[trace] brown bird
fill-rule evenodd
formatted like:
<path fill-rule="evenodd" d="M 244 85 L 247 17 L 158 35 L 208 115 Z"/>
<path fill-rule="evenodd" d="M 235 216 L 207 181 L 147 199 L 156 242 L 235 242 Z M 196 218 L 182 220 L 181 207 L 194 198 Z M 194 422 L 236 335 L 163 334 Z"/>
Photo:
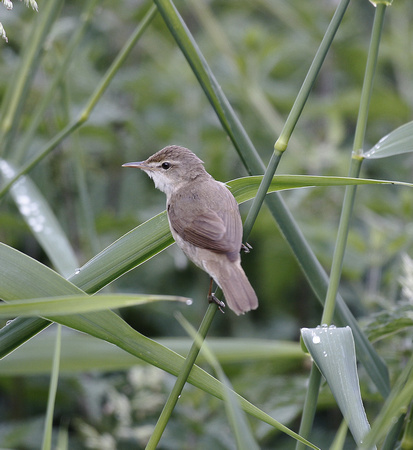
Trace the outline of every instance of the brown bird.
<path fill-rule="evenodd" d="M 187 148 L 171 145 L 162 149 L 144 161 L 127 163 L 122 167 L 135 167 L 144 171 L 154 180 L 155 186 L 167 195 L 167 213 L 171 232 L 177 244 L 194 263 L 209 274 L 222 290 L 229 307 L 238 315 L 258 307 L 258 299 L 250 283 L 241 266 L 240 253 L 242 245 L 242 224 L 237 202 L 225 184 L 217 181 L 205 170 L 202 160 Z M 217 302 L 220 307 L 224 305 L 210 293 L 209 299 Z"/>

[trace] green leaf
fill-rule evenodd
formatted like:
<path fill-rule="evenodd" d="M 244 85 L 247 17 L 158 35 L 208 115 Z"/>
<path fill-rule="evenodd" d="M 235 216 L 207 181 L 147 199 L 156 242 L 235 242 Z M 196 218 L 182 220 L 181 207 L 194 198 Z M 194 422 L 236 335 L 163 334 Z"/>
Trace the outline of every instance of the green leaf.
<path fill-rule="evenodd" d="M 174 241 L 170 232 L 166 212 L 164 211 L 145 222 L 118 239 L 89 261 L 68 279 L 88 293 L 94 293 L 128 271 L 143 263 L 174 243 Z"/>
<path fill-rule="evenodd" d="M 398 377 L 394 385 L 390 394 L 375 420 L 369 433 L 365 438 L 363 448 L 367 448 L 381 441 L 390 431 L 394 426 L 399 416 L 405 415 L 413 399 L 413 358 L 412 356 Z"/>
<path fill-rule="evenodd" d="M 43 298 L 15 300 L 9 304 L 4 304 L 0 305 L 0 318 L 7 318 L 17 316 L 55 316 L 84 313 L 109 309 L 120 308 L 160 301 L 178 301 L 190 304 L 191 300 L 187 298 L 174 296 L 139 295 L 129 294 L 102 294 L 93 296 L 87 295 L 73 295 Z"/>
<path fill-rule="evenodd" d="M 68 279 L 88 293 L 94 293 L 128 271 L 143 263 L 174 243 L 169 227 L 165 210 L 123 236 L 109 246 L 93 258 Z M 272 182 L 268 193 L 289 189 L 320 186 L 344 186 L 358 184 L 395 184 L 391 181 L 361 179 L 357 178 L 290 175 L 275 176 Z M 263 176 L 253 176 L 236 179 L 226 183 L 234 195 L 238 202 L 245 202 L 255 196 Z M 400 185 L 413 187 L 413 185 L 399 182 Z"/>
<path fill-rule="evenodd" d="M 398 155 L 404 153 L 408 153 L 413 151 L 413 121 L 401 126 L 382 138 L 376 145 L 369 150 L 363 153 L 362 156 L 367 159 L 375 159 Z"/>
<path fill-rule="evenodd" d="M 364 329 L 364 330 L 371 341 L 376 341 L 404 330 L 409 327 L 413 327 L 413 305 L 409 302 L 399 302 L 392 310 L 378 312 L 370 317 L 368 323 Z"/>
<path fill-rule="evenodd" d="M 324 176 L 300 175 L 276 175 L 273 179 L 269 188 L 268 193 L 291 189 L 314 187 L 327 187 L 338 186 L 361 185 L 375 185 L 382 184 L 399 185 L 409 187 L 413 187 L 411 183 L 398 182 L 386 180 L 380 180 L 346 177 Z M 226 183 L 239 203 L 252 199 L 256 194 L 263 177 L 261 176 L 251 176 L 233 180 Z"/>
<path fill-rule="evenodd" d="M 73 273 L 78 266 L 77 258 L 63 230 L 45 199 L 34 183 L 26 176 L 21 176 L 15 184 L 11 187 L 10 192 L 15 203 L 25 221 L 35 237 L 46 253 L 53 265 L 62 275 L 66 277 Z M 3 179 L 7 181 L 13 178 L 16 174 L 16 170 L 12 164 L 3 159 L 0 159 L 0 173 Z"/>
<path fill-rule="evenodd" d="M 122 319 L 111 311 L 102 311 L 94 313 L 51 317 L 53 321 L 111 343 L 139 358 L 174 375 L 178 375 L 184 363 L 184 358 L 154 341 L 144 336 L 132 328 Z M 25 298 L 37 298 L 51 296 L 84 293 L 80 289 L 46 266 L 8 246 L 0 243 L 0 298 L 9 301 Z M 12 346 L 9 339 L 10 334 L 15 342 L 22 343 L 24 336 L 28 339 L 45 327 L 49 323 L 41 319 L 16 319 L 9 325 L 0 330 L 0 357 L 5 355 L 5 349 L 9 350 Z M 224 388 L 219 381 L 197 366 L 193 366 L 187 381 L 220 399 L 224 399 Z M 295 433 L 241 397 L 237 395 L 238 400 L 245 411 L 291 436 L 296 437 Z M 19 336 L 14 335 L 17 328 L 23 335 Z M 30 328 L 30 335 L 25 331 Z M 25 327 L 19 328 L 23 323 Z"/>
<path fill-rule="evenodd" d="M 362 443 L 365 435 L 371 430 L 368 422 L 362 401 L 356 365 L 356 357 L 353 337 L 350 327 L 341 328 L 322 326 L 313 329 L 303 328 L 301 331 L 302 337 L 305 343 L 320 371 L 326 379 L 330 388 L 358 446 Z"/>

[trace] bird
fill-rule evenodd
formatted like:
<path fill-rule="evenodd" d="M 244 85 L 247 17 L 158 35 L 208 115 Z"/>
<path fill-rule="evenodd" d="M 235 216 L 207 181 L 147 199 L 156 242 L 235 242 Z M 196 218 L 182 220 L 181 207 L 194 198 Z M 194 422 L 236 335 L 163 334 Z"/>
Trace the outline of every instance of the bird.
<path fill-rule="evenodd" d="M 122 166 L 142 169 L 154 182 L 154 186 L 166 194 L 166 207 L 169 226 L 174 240 L 192 262 L 210 275 L 211 281 L 208 299 L 217 303 L 220 309 L 226 305 L 211 294 L 213 279 L 221 289 L 229 307 L 237 316 L 258 307 L 258 298 L 241 265 L 240 249 L 245 247 L 242 243 L 242 222 L 237 202 L 226 185 L 216 180 L 205 170 L 203 161 L 189 149 L 176 145 L 169 145 L 143 161 L 126 163 Z"/>

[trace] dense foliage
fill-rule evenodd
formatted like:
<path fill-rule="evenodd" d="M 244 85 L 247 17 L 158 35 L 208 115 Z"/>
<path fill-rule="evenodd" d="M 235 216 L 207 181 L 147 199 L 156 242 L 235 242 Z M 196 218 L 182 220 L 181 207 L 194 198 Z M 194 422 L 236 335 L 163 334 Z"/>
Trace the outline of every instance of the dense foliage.
<path fill-rule="evenodd" d="M 67 259 L 65 278 L 130 230 L 164 210 L 165 198 L 144 174 L 120 168 L 123 163 L 143 159 L 168 144 L 180 144 L 196 152 L 215 179 L 225 181 L 250 175 L 160 13 L 154 17 L 107 87 L 99 84 L 152 3 L 127 0 L 116 2 L 42 0 L 37 13 L 16 2 L 13 11 L 0 8 L 0 20 L 7 33 L 8 43 L 1 41 L 0 68 L 1 128 L 0 159 L 18 170 L 28 164 L 71 124 L 77 125 L 27 171 L 38 199 L 47 204 L 62 230 L 50 229 L 67 237 L 72 252 L 55 248 L 55 261 L 40 242 L 33 221 L 25 222 L 21 207 L 11 191 L 3 192 L 0 207 L 0 241 L 61 273 L 55 262 Z M 204 1 L 176 1 L 176 6 L 263 161 L 266 165 L 338 2 L 325 0 Z M 300 328 L 319 325 L 323 310 L 288 244 L 265 204 L 248 239 L 254 250 L 242 256 L 244 268 L 260 299 L 260 309 L 241 317 L 217 313 L 208 335 L 223 340 L 210 342 L 235 391 L 288 427 L 298 431 L 311 360 L 299 349 Z M 410 187 L 382 186 L 358 187 L 343 266 L 340 293 L 388 368 L 393 383 L 410 358 L 413 294 L 412 247 L 412 191 Z M 144 448 L 176 377 L 149 365 L 108 344 L 64 327 L 59 382 L 55 405 L 53 442 L 69 440 L 68 448 L 118 449 Z M 344 176 L 348 174 L 375 9 L 368 1 L 351 1 L 276 173 Z M 189 336 L 175 316 L 178 310 L 197 329 L 207 307 L 208 276 L 188 262 L 177 246 L 169 247 L 111 283 L 104 292 L 174 295 L 194 298 L 192 306 L 168 301 L 119 309 L 119 316 L 139 332 L 180 353 L 187 352 Z M 55 335 L 53 325 L 0 362 L 0 448 L 33 449 L 41 445 Z M 413 8 L 409 1 L 399 0 L 387 8 L 367 124 L 364 149 L 368 150 L 381 138 L 412 119 Z M 237 448 L 221 401 L 188 384 L 166 428 L 159 449 Z M 290 190 L 281 194 L 296 223 L 326 272 L 330 272 L 344 192 L 342 186 Z M 322 448 L 329 448 L 343 419 L 327 386 L 322 385 L 310 441 Z M 384 159 L 364 161 L 362 177 L 412 182 L 413 159 L 410 152 Z M 254 419 L 249 422 L 260 448 L 294 448 L 295 441 L 267 424 Z M 361 365 L 359 373 L 364 403 L 371 424 L 383 407 L 383 399 Z M 30 43 L 35 40 L 45 13 L 52 3 L 58 5 L 25 78 L 27 84 L 18 91 Z M 69 57 L 60 78 L 54 79 L 90 7 L 90 20 Z M 20 102 L 10 117 L 12 92 Z M 267 350 L 260 338 L 273 342 L 274 348 Z M 43 111 L 38 110 L 53 88 L 53 92 Z M 245 218 L 251 202 L 240 205 Z M 215 375 L 204 358 L 199 364 Z M 3 164 L 2 175 L 0 189 L 7 183 Z M 344 448 L 355 448 L 350 435 Z M 89 293 L 96 292 L 74 283 Z M 7 336 L 6 319 L 2 336 Z"/>

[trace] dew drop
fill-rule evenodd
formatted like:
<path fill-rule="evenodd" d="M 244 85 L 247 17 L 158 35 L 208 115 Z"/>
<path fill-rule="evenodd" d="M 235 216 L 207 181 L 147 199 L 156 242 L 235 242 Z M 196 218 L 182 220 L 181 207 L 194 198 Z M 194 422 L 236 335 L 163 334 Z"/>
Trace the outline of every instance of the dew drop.
<path fill-rule="evenodd" d="M 190 306 L 190 305 L 194 304 L 193 303 L 192 299 L 187 299 L 186 301 L 186 305 Z"/>
<path fill-rule="evenodd" d="M 79 274 L 81 271 L 80 267 L 79 269 L 78 267 L 75 271 L 75 275 Z"/>
<path fill-rule="evenodd" d="M 319 336 L 313 336 L 312 340 L 314 344 L 319 344 L 321 340 Z"/>

